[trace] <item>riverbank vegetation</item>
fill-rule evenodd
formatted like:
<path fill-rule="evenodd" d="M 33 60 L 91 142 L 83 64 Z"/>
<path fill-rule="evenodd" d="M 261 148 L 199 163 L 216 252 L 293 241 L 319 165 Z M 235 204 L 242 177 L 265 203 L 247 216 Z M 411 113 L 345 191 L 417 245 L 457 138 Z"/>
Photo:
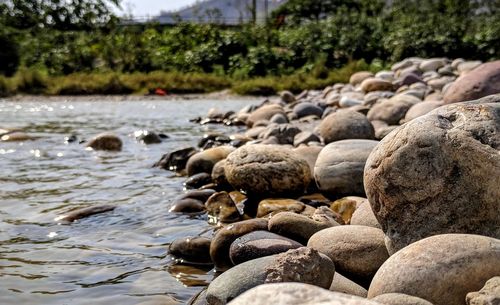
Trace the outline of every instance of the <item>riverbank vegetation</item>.
<path fill-rule="evenodd" d="M 321 88 L 335 81 L 346 81 L 348 76 L 357 69 L 376 70 L 408 56 L 444 56 L 486 60 L 500 58 L 500 0 L 461 1 L 455 0 L 394 1 L 390 6 L 384 1 L 352 0 L 348 1 L 328 0 L 291 0 L 274 12 L 267 24 L 228 27 L 218 24 L 204 24 L 180 23 L 174 26 L 162 26 L 158 24 L 125 25 L 112 14 L 106 2 L 99 0 L 80 0 L 64 6 L 55 0 L 15 0 L 0 4 L 0 60 L 0 95 L 19 94 L 106 94 L 149 93 L 159 88 L 171 93 L 203 93 L 229 88 L 240 94 L 271 94 L 284 89 L 299 91 L 303 89 Z"/>

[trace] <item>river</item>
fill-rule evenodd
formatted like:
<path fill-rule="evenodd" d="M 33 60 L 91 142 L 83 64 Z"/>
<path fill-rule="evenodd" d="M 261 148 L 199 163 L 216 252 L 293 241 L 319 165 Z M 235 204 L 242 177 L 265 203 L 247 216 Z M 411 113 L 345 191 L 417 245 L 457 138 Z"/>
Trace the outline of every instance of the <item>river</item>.
<path fill-rule="evenodd" d="M 152 100 L 124 101 L 47 100 L 33 101 L 0 100 L 0 127 L 21 128 L 38 139 L 32 141 L 0 143 L 0 305 L 19 304 L 116 304 L 125 305 L 145 302 L 149 304 L 184 304 L 213 278 L 213 270 L 177 265 L 167 253 L 168 245 L 176 238 L 191 235 L 210 234 L 210 228 L 205 219 L 171 214 L 168 210 L 172 199 L 181 193 L 184 178 L 176 177 L 170 172 L 151 167 L 163 154 L 178 148 L 195 145 L 203 133 L 222 129 L 227 132 L 229 127 L 199 125 L 189 122 L 190 118 L 204 115 L 213 106 L 226 110 L 236 110 L 256 100 L 238 99 L 216 100 L 212 99 L 157 101 Z M 103 131 L 113 131 L 124 140 L 124 149 L 118 153 L 88 151 L 81 143 L 65 143 L 65 137 L 75 134 L 80 139 L 87 139 Z M 75 208 L 97 205 L 110 204 L 118 206 L 114 211 L 86 218 L 69 225 L 59 224 L 54 220 L 57 216 Z M 132 135 L 134 131 L 144 129 L 167 134 L 170 138 L 160 144 L 146 146 L 136 141 Z"/>

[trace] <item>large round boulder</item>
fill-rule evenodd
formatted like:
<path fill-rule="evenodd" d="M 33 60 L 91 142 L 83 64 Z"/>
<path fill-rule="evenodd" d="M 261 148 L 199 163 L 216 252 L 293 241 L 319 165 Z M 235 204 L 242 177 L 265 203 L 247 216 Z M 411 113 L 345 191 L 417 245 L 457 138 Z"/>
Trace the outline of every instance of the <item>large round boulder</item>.
<path fill-rule="evenodd" d="M 500 186 L 500 94 L 473 102 L 453 104 L 439 108 L 426 115 L 407 123 L 385 137 L 373 151 L 366 162 L 364 177 L 365 189 L 373 210 L 387 237 L 387 246 L 391 253 L 411 243 L 431 235 L 447 233 L 465 233 L 485 235 L 500 238 L 500 215 L 499 210 Z"/>
<path fill-rule="evenodd" d="M 372 150 L 379 142 L 371 140 L 343 140 L 331 143 L 324 147 L 317 158 L 314 169 L 314 176 L 318 187 L 323 194 L 331 199 L 335 199 L 351 195 L 364 195 L 363 180 L 363 170 L 367 159 Z"/>
<path fill-rule="evenodd" d="M 365 115 L 355 111 L 349 110 L 340 110 L 329 115 L 323 120 L 319 126 L 319 132 L 325 143 L 329 143 L 345 139 L 374 139 L 375 135 L 374 128 Z"/>
<path fill-rule="evenodd" d="M 500 93 L 500 60 L 482 64 L 480 66 L 460 77 L 445 91 L 444 100 L 447 103 L 453 103 L 466 101 L 480 98 L 489 95 Z"/>
<path fill-rule="evenodd" d="M 500 240 L 484 236 L 461 234 L 445 234 L 427 238 L 412 244 L 393 255 L 380 267 L 372 281 L 368 293 L 368 297 L 373 298 L 379 295 L 390 293 L 400 293 L 418 297 L 428 301 L 435 305 L 465 305 L 467 293 L 481 289 L 487 280 L 500 273 Z"/>
<path fill-rule="evenodd" d="M 258 197 L 270 197 L 284 195 L 302 194 L 308 185 L 311 179 L 310 169 L 308 163 L 296 153 L 290 149 L 282 146 L 257 144 L 255 145 L 246 145 L 237 149 L 227 157 L 225 168 L 226 177 L 229 182 L 235 189 L 240 190 L 250 195 Z"/>

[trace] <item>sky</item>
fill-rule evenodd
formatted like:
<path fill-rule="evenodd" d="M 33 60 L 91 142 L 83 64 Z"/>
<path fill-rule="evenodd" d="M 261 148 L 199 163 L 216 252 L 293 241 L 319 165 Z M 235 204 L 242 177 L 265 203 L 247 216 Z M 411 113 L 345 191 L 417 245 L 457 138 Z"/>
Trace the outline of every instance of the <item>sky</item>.
<path fill-rule="evenodd" d="M 161 10 L 166 11 L 176 10 L 183 7 L 187 6 L 196 2 L 196 0 L 121 0 L 122 11 L 117 13 L 120 15 L 127 14 L 131 12 L 134 16 L 151 16 L 158 15 Z"/>

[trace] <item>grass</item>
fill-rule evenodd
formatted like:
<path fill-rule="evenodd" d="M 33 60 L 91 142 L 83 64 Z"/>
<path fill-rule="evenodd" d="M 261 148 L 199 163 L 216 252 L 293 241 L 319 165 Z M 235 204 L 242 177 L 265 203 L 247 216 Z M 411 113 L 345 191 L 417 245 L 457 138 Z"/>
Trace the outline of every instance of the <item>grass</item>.
<path fill-rule="evenodd" d="M 298 72 L 292 75 L 263 77 L 244 80 L 235 80 L 228 77 L 218 76 L 212 74 L 171 72 L 156 71 L 149 73 L 132 73 L 128 74 L 111 72 L 105 73 L 78 73 L 61 76 L 50 76 L 40 71 L 29 69 L 21 69 L 11 78 L 0 76 L 0 96 L 8 96 L 18 94 L 71 95 L 87 95 L 102 94 L 106 95 L 123 94 L 146 94 L 153 93 L 158 87 L 169 93 L 177 94 L 198 93 L 207 93 L 230 88 L 234 93 L 242 95 L 257 95 L 264 96 L 273 95 L 285 89 L 296 93 L 308 89 L 321 89 L 335 83 L 346 83 L 354 72 L 368 70 L 375 72 L 383 68 L 377 63 L 370 65 L 361 60 L 352 62 L 340 69 L 329 71 Z"/>

